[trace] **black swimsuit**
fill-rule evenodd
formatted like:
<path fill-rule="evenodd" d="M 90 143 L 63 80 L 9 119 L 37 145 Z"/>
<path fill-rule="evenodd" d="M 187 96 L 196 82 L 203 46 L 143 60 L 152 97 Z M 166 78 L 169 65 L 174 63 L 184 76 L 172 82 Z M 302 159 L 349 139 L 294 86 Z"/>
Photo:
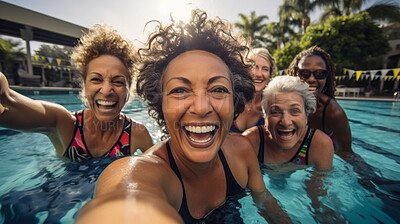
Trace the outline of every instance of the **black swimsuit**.
<path fill-rule="evenodd" d="M 171 168 L 175 173 L 178 177 L 181 183 L 183 191 L 183 196 L 181 206 L 179 210 L 179 214 L 180 214 L 185 223 L 204 223 L 208 216 L 214 212 L 217 208 L 212 210 L 206 215 L 200 219 L 196 219 L 191 216 L 187 203 L 185 190 L 183 182 L 181 176 L 170 149 L 169 142 L 167 142 L 166 145 Z M 227 190 L 226 193 L 226 197 L 233 196 L 244 192 L 245 189 L 240 186 L 237 182 L 232 174 L 221 149 L 218 152 L 219 157 L 223 166 L 225 173 Z"/>

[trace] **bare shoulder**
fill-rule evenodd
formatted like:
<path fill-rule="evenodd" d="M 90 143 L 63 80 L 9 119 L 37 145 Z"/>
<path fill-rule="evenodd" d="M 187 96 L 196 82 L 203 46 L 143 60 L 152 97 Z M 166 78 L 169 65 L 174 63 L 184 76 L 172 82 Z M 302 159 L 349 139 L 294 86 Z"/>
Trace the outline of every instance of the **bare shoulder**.
<path fill-rule="evenodd" d="M 252 146 L 248 138 L 244 137 L 244 136 L 232 133 L 229 133 L 224 141 L 222 145 L 222 148 L 228 148 L 230 152 L 234 151 L 237 152 L 241 152 L 246 150 L 250 148 L 252 148 Z"/>
<path fill-rule="evenodd" d="M 326 147 L 332 145 L 332 141 L 330 137 L 326 134 L 320 130 L 316 128 L 313 139 L 312 140 L 312 145 L 323 148 L 328 148 Z"/>
<path fill-rule="evenodd" d="M 242 162 L 246 161 L 251 163 L 254 162 L 253 157 L 257 161 L 256 154 L 253 149 L 253 145 L 251 143 L 249 139 L 241 135 L 236 135 L 228 134 L 226 138 L 221 147 L 228 160 L 231 160 L 235 162 L 233 163 L 241 163 L 237 160 L 239 160 Z"/>
<path fill-rule="evenodd" d="M 259 131 L 258 127 L 251 127 L 241 134 L 244 136 L 249 140 L 252 145 L 253 149 L 256 154 L 258 154 L 260 141 Z"/>
<path fill-rule="evenodd" d="M 318 129 L 316 129 L 310 146 L 309 159 L 309 163 L 311 164 L 315 164 L 317 169 L 322 170 L 327 170 L 331 169 L 334 152 L 333 144 L 332 141 L 328 135 Z"/>
<path fill-rule="evenodd" d="M 343 109 L 337 102 L 336 100 L 332 99 L 330 102 L 330 103 L 327 108 L 327 112 L 326 115 L 329 119 L 333 119 L 334 120 L 346 118 L 347 121 L 347 117 L 344 110 Z"/>
<path fill-rule="evenodd" d="M 243 132 L 242 135 L 247 137 L 251 139 L 255 137 L 258 137 L 259 132 L 258 127 L 252 127 L 248 129 Z"/>

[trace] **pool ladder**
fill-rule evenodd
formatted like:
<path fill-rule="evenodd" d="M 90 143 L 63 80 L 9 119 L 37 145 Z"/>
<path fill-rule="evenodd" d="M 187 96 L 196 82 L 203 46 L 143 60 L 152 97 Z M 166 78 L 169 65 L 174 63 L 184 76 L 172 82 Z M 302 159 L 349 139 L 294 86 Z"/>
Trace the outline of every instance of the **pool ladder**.
<path fill-rule="evenodd" d="M 400 100 L 400 91 L 396 91 L 393 96 L 393 98 L 396 102 Z"/>

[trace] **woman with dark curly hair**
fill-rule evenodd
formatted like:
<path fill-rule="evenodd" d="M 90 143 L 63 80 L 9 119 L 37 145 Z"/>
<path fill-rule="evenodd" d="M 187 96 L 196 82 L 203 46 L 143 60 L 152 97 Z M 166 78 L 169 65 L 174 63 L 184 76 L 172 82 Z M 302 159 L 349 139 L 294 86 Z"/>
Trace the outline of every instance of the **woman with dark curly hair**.
<path fill-rule="evenodd" d="M 299 53 L 292 61 L 288 69 L 288 74 L 294 76 L 298 76 L 303 80 L 309 84 L 309 89 L 313 92 L 317 99 L 317 108 L 315 113 L 309 115 L 308 125 L 321 130 L 331 137 L 336 151 L 340 155 L 344 153 L 347 154 L 352 152 L 351 143 L 351 132 L 347 116 L 341 106 L 336 102 L 334 97 L 335 87 L 335 83 L 334 79 L 335 75 L 335 67 L 329 54 L 322 49 L 316 46 L 310 48 Z"/>
<path fill-rule="evenodd" d="M 101 174 L 96 187 L 95 198 L 83 208 L 78 223 L 86 223 L 90 221 L 96 223 L 103 221 L 110 215 L 116 223 L 132 222 L 131 218 L 135 216 L 135 222 L 162 223 L 169 221 L 192 223 L 202 223 L 206 222 L 225 223 L 242 221 L 237 209 L 238 201 L 231 201 L 234 196 L 244 196 L 245 188 L 250 189 L 262 215 L 270 222 L 291 222 L 288 217 L 265 187 L 257 159 L 250 142 L 243 136 L 228 136 L 229 129 L 234 117 L 242 111 L 246 102 L 251 99 L 254 93 L 254 87 L 248 74 L 249 68 L 243 61 L 242 55 L 248 48 L 233 37 L 229 26 L 219 19 L 209 20 L 206 13 L 199 10 L 194 10 L 191 21 L 186 24 L 182 22 L 165 26 L 159 24 L 148 40 L 147 47 L 139 50 L 142 61 L 137 82 L 137 91 L 140 97 L 148 103 L 150 115 L 154 117 L 163 130 L 165 140 L 154 146 L 141 156 L 133 158 L 123 158 L 113 163 Z M 214 215 L 216 211 L 227 212 L 220 216 Z M 116 212 L 126 214 L 116 216 Z M 125 172 L 115 172 L 121 169 Z"/>
<path fill-rule="evenodd" d="M 0 73 L 0 125 L 5 127 L 19 130 L 43 133 L 47 135 L 56 149 L 58 155 L 73 161 L 81 161 L 96 157 L 120 156 L 133 154 L 138 148 L 144 151 L 154 144 L 145 126 L 134 121 L 120 112 L 128 101 L 132 82 L 134 63 L 137 59 L 132 44 L 117 33 L 113 28 L 103 25 L 95 25 L 88 33 L 81 38 L 80 43 L 73 51 L 72 58 L 80 75 L 82 90 L 80 95 L 87 109 L 73 113 L 70 112 L 60 105 L 49 102 L 30 99 L 10 89 L 4 75 Z"/>

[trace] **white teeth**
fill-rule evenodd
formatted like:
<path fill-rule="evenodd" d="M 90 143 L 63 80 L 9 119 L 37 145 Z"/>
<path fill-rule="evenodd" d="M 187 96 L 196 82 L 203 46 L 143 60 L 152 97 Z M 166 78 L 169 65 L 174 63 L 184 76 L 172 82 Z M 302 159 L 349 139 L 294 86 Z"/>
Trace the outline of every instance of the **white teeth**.
<path fill-rule="evenodd" d="M 215 130 L 215 125 L 211 125 L 207 126 L 185 126 L 185 129 L 190 132 L 197 133 L 205 133 L 210 132 L 214 130 Z"/>
<path fill-rule="evenodd" d="M 109 101 L 101 100 L 97 100 L 97 103 L 100 105 L 105 106 L 109 106 L 117 104 L 116 103 L 116 101 Z"/>
<path fill-rule="evenodd" d="M 293 129 L 278 129 L 278 131 L 283 132 L 291 132 L 295 130 Z"/>
<path fill-rule="evenodd" d="M 204 143 L 210 141 L 212 137 L 212 135 L 210 135 L 207 139 L 203 140 L 196 140 L 194 139 L 190 136 L 189 135 L 190 140 L 195 142 L 198 143 Z"/>
<path fill-rule="evenodd" d="M 262 83 L 264 81 L 262 80 L 254 80 L 255 83 Z"/>
<path fill-rule="evenodd" d="M 314 91 L 318 88 L 314 87 L 309 87 L 310 92 L 311 91 Z"/>

